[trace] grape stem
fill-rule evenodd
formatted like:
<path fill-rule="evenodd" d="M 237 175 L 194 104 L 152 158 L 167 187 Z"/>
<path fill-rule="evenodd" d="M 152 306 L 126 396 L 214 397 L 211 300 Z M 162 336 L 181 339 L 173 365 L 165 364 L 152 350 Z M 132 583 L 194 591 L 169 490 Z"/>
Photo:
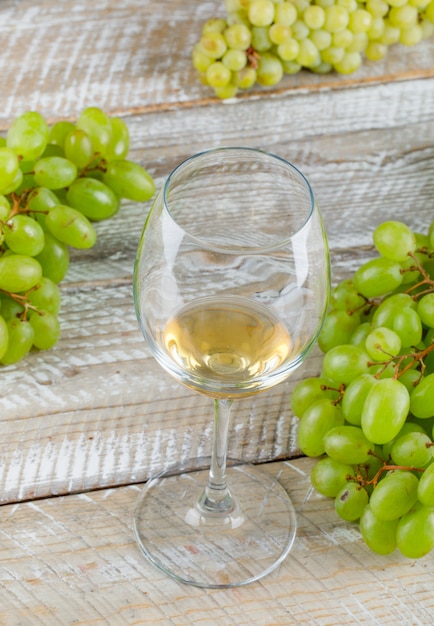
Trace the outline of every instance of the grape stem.
<path fill-rule="evenodd" d="M 416 300 L 422 296 L 434 292 L 434 281 L 417 258 L 414 253 L 410 252 L 407 254 L 415 261 L 415 265 L 410 267 L 405 270 L 401 270 L 402 274 L 406 271 L 419 271 L 422 276 L 422 280 L 408 288 L 405 293 L 411 295 L 411 292 L 418 289 L 425 285 L 429 286 L 427 288 L 412 295 L 413 300 Z M 428 252 L 425 248 L 420 250 L 420 252 Z"/>
<path fill-rule="evenodd" d="M 27 321 L 27 315 L 29 310 L 31 310 L 41 315 L 42 315 L 38 307 L 32 305 L 27 295 L 39 287 L 36 285 L 23 294 L 18 294 L 6 291 L 7 290 L 0 289 L 0 293 L 3 293 L 22 306 L 24 309 L 22 313 L 17 314 L 17 317 L 23 321 Z"/>
<path fill-rule="evenodd" d="M 368 363 L 369 366 L 378 365 L 383 365 L 383 368 L 373 376 L 378 379 L 381 375 L 391 363 L 395 362 L 394 369 L 395 370 L 393 378 L 397 380 L 406 372 L 419 362 L 420 364 L 420 376 L 417 380 L 413 382 L 414 387 L 418 385 L 424 373 L 426 367 L 424 360 L 427 355 L 434 350 L 434 340 L 430 345 L 425 348 L 420 350 L 415 348 L 414 352 L 403 355 L 393 356 L 389 359 L 384 361 L 373 361 Z M 413 359 L 401 369 L 403 362 L 409 358 Z"/>
<path fill-rule="evenodd" d="M 378 469 L 374 476 L 370 479 L 367 478 L 367 474 L 368 468 L 363 465 L 358 465 L 357 467 L 355 476 L 348 476 L 348 479 L 356 482 L 361 486 L 371 486 L 375 488 L 377 485 L 382 473 L 388 471 L 394 471 L 398 470 L 405 471 L 415 471 L 423 473 L 426 469 L 412 466 L 390 464 L 389 460 L 387 461 L 372 451 L 368 451 L 370 455 L 382 461 L 383 465 Z M 363 468 L 365 476 L 361 473 Z"/>

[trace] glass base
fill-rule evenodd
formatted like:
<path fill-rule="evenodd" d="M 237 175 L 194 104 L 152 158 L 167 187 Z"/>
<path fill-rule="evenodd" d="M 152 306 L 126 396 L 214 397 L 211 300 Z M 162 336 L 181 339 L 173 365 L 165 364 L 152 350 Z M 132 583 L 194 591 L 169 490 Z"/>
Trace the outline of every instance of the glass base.
<path fill-rule="evenodd" d="M 181 582 L 205 588 L 224 588 L 240 586 L 258 580 L 276 568 L 289 553 L 296 535 L 296 514 L 288 494 L 276 479 L 255 466 L 232 460 L 227 461 L 227 483 L 235 503 L 229 512 L 206 512 L 197 504 L 208 482 L 209 459 L 195 459 L 149 480 L 138 500 L 134 514 L 136 538 L 143 553 L 157 568 Z"/>

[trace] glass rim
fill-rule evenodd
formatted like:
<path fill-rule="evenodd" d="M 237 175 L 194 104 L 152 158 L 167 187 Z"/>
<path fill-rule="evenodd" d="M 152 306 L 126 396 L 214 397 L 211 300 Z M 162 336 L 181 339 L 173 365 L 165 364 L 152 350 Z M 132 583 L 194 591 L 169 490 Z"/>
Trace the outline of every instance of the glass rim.
<path fill-rule="evenodd" d="M 316 206 L 315 199 L 311 185 L 305 174 L 301 170 L 288 160 L 278 155 L 259 148 L 239 146 L 222 146 L 203 150 L 188 157 L 181 161 L 170 173 L 163 186 L 163 204 L 165 209 L 172 220 L 176 224 L 186 233 L 191 240 L 195 241 L 210 250 L 227 253 L 231 250 L 237 251 L 261 252 L 282 247 L 302 231 L 311 219 L 314 213 Z M 183 226 L 179 222 L 174 216 L 169 206 L 168 199 L 169 186 L 176 174 L 190 163 L 201 157 L 218 153 L 231 152 L 238 152 L 248 152 L 265 156 L 282 164 L 297 175 L 303 182 L 307 190 L 310 202 L 310 206 L 305 219 L 297 230 L 273 244 L 262 246 L 228 246 L 214 245 L 207 241 L 191 233 Z"/>

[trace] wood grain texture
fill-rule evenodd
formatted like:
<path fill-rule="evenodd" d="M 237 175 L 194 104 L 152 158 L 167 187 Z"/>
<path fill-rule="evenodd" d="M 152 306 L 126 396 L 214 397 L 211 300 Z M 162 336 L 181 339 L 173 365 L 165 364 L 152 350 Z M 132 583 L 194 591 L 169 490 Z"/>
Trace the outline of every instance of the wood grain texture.
<path fill-rule="evenodd" d="M 384 557 L 373 554 L 365 547 L 356 527 L 337 518 L 331 500 L 316 495 L 310 490 L 308 476 L 313 460 L 299 459 L 294 461 L 269 464 L 262 469 L 277 478 L 292 497 L 298 515 L 298 531 L 293 550 L 280 567 L 262 580 L 245 587 L 225 590 L 203 590 L 182 585 L 161 573 L 144 559 L 134 541 L 130 514 L 141 487 L 131 486 L 0 507 L 0 624 L 7 626 L 137 625 L 186 626 L 270 626 L 300 624 L 324 626 L 356 624 L 370 626 L 431 625 L 434 608 L 433 587 L 433 558 L 429 556 L 417 561 L 408 560 L 397 553 Z"/>
<path fill-rule="evenodd" d="M 266 149 L 289 159 L 309 177 L 324 217 L 331 248 L 334 281 L 350 275 L 363 260 L 372 256 L 371 235 L 376 224 L 392 217 L 402 219 L 417 231 L 425 229 L 433 214 L 434 178 L 434 42 L 429 40 L 413 49 L 395 46 L 382 63 L 366 63 L 354 77 L 319 76 L 306 72 L 285 79 L 275 89 L 256 88 L 229 103 L 215 100 L 196 78 L 189 56 L 205 19 L 222 11 L 222 2 L 110 0 L 91 2 L 14 0 L 0 3 L 0 131 L 19 113 L 29 108 L 39 110 L 51 122 L 61 118 L 76 119 L 83 107 L 95 104 L 125 119 L 132 135 L 131 158 L 145 165 L 160 187 L 174 166 L 193 153 L 216 146 L 240 144 Z M 150 204 L 125 203 L 116 218 L 97 224 L 98 244 L 89 251 L 73 251 L 70 270 L 62 285 L 61 340 L 51 351 L 31 353 L 22 363 L 0 369 L 0 502 L 12 502 L 145 480 L 151 473 L 185 457 L 208 453 L 211 428 L 210 402 L 175 384 L 154 362 L 139 332 L 133 309 L 131 281 L 135 252 Z M 236 409 L 230 438 L 232 455 L 262 461 L 297 456 L 296 421 L 290 412 L 290 392 L 297 379 L 318 372 L 321 365 L 318 350 L 288 383 L 253 400 L 243 400 Z"/>

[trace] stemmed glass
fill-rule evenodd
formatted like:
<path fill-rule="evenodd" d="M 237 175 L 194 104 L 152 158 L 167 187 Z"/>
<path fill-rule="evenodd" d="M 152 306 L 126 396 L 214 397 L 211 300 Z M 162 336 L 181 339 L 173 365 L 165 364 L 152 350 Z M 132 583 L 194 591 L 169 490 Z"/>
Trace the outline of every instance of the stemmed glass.
<path fill-rule="evenodd" d="M 141 330 L 157 362 L 179 382 L 215 400 L 214 432 L 209 462 L 204 467 L 199 459 L 191 459 L 148 481 L 136 505 L 134 516 L 136 537 L 141 550 L 155 566 L 180 581 L 201 587 L 221 588 L 238 586 L 257 580 L 275 568 L 290 551 L 296 532 L 296 515 L 289 496 L 277 480 L 253 465 L 227 460 L 230 411 L 233 400 L 265 391 L 284 380 L 301 364 L 316 341 L 327 308 L 329 288 L 329 254 L 323 224 L 309 183 L 301 172 L 282 158 L 256 149 L 233 147 L 212 149 L 188 158 L 173 170 L 155 200 L 144 227 L 137 254 L 134 275 L 134 300 Z"/>

